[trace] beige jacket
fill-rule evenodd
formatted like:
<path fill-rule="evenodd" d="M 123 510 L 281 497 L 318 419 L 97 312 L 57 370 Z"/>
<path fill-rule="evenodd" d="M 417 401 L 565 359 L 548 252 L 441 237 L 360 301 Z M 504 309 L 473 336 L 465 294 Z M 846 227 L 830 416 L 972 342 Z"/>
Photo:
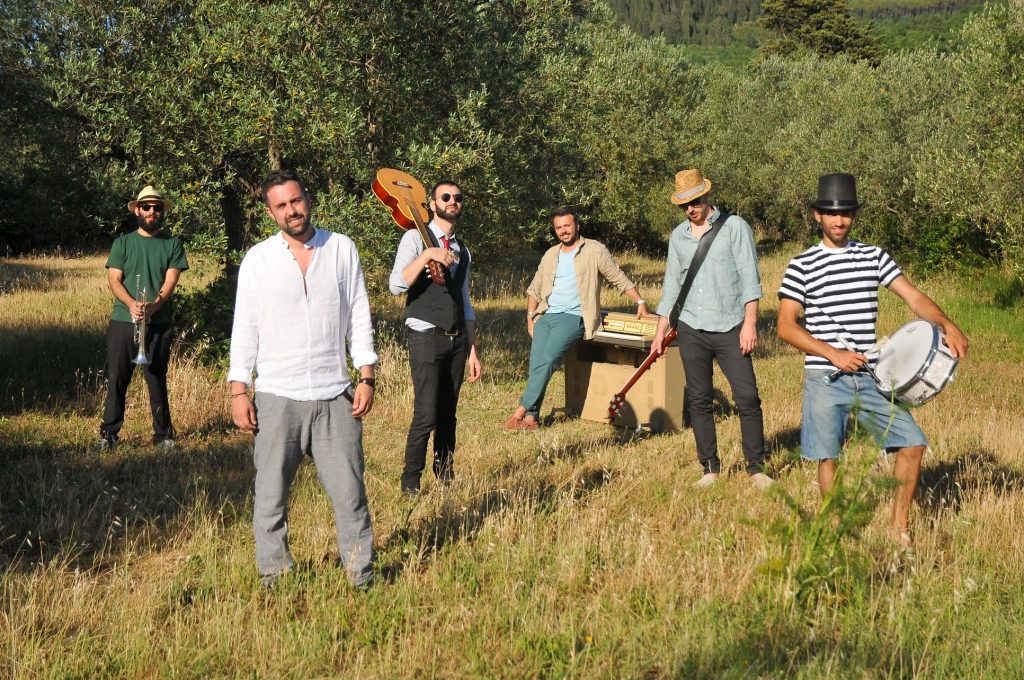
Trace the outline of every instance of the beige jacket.
<path fill-rule="evenodd" d="M 599 273 L 621 292 L 634 288 L 635 284 L 629 280 L 605 246 L 600 242 L 586 239 L 581 236 L 579 240 L 579 251 L 574 261 L 578 290 L 583 316 L 585 338 L 590 339 L 601 326 L 600 307 L 600 289 Z M 537 272 L 527 290 L 527 294 L 539 302 L 534 318 L 548 310 L 548 297 L 552 292 L 561 244 L 549 248 L 541 259 Z"/>

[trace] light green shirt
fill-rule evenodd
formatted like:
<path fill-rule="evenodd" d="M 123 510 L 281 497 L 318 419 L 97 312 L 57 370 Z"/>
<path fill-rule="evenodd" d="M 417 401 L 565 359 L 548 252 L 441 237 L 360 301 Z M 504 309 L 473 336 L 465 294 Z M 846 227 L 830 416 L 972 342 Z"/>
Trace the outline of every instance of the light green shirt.
<path fill-rule="evenodd" d="M 710 248 L 694 280 L 688 296 L 680 313 L 679 321 L 695 329 L 713 332 L 726 332 L 743 322 L 745 303 L 761 298 L 762 293 L 753 234 L 748 222 L 733 214 L 727 220 Z M 678 296 L 699 242 L 692 234 L 689 221 L 679 224 L 670 237 L 662 294 L 656 313 L 662 316 L 668 316 Z M 708 217 L 709 223 L 719 216 L 719 211 L 716 207 Z"/>

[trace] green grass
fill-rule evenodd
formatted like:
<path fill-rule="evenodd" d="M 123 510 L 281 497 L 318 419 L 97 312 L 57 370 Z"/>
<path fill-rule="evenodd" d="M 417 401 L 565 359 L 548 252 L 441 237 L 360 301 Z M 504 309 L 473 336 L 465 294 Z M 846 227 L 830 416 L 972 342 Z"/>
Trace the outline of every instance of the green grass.
<path fill-rule="evenodd" d="M 104 319 L 110 308 L 100 258 L 19 260 L 0 268 L 0 382 L 6 392 L 0 408 L 0 674 L 9 677 L 728 677 L 812 678 L 835 677 L 1021 677 L 1024 664 L 1017 642 L 1024 633 L 1024 542 L 1016 528 L 1024 509 L 1020 443 L 1024 438 L 1022 303 L 1012 280 L 995 270 L 968 277 L 939 277 L 918 283 L 959 320 L 972 344 L 954 385 L 915 414 L 932 441 L 912 519 L 917 558 L 896 556 L 884 532 L 890 503 L 884 464 L 875 465 L 874 447 L 860 438 L 849 447 L 849 479 L 869 482 L 829 505 L 848 524 L 821 513 L 813 468 L 797 460 L 801 359 L 772 336 L 777 284 L 793 246 L 763 258 L 762 336 L 756 359 L 777 492 L 755 494 L 742 474 L 738 422 L 725 401 L 718 420 L 720 447 L 728 472 L 722 484 L 700 493 L 690 485 L 700 476 L 690 431 L 661 435 L 616 431 L 596 422 L 559 421 L 533 435 L 507 436 L 500 431 L 523 386 L 528 343 L 521 321 L 527 269 L 490 272 L 476 281 L 486 375 L 462 392 L 456 484 L 445 492 L 425 478 L 425 496 L 413 502 L 399 496 L 398 479 L 412 398 L 398 300 L 377 292 L 372 303 L 381 332 L 378 403 L 366 421 L 367 483 L 375 529 L 379 584 L 367 594 L 351 590 L 338 567 L 331 512 L 311 465 L 304 465 L 295 484 L 290 519 L 292 550 L 301 568 L 266 591 L 255 576 L 251 530 L 251 440 L 229 427 L 227 393 L 219 373 L 184 352 L 175 357 L 171 373 L 172 407 L 184 449 L 170 455 L 149 447 L 145 389 L 137 382 L 130 390 L 126 446 L 100 459 L 86 449 L 96 434 L 103 385 L 67 374 L 70 367 L 102 372 Z M 647 299 L 656 298 L 662 263 L 634 253 L 622 257 Z M 888 334 L 909 317 L 893 295 L 883 294 L 881 331 Z M 556 375 L 546 405 L 561 406 L 564 386 Z M 604 306 L 627 310 L 627 300 L 609 291 Z M 205 277 L 185 275 L 183 286 L 199 286 Z M 840 547 L 828 560 L 815 545 Z"/>

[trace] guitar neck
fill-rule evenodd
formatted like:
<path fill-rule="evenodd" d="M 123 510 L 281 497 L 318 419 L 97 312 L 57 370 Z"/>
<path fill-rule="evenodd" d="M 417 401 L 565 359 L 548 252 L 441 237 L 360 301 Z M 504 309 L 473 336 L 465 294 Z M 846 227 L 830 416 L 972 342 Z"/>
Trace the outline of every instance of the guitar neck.
<path fill-rule="evenodd" d="M 627 381 L 613 397 L 612 405 L 609 410 L 612 415 L 617 415 L 616 407 L 623 402 L 626 394 L 632 387 L 668 349 L 668 345 L 677 337 L 677 332 L 675 328 L 671 328 L 665 335 L 662 344 L 662 351 L 660 354 L 652 351 L 644 361 L 634 372 Z"/>
<path fill-rule="evenodd" d="M 406 190 L 405 202 L 416 226 L 416 229 L 422 240 L 424 248 L 429 248 L 434 246 L 433 241 L 427 225 L 423 220 L 419 210 L 414 201 L 411 192 Z"/>
<path fill-rule="evenodd" d="M 424 248 L 428 248 L 433 247 L 433 240 L 427 225 L 423 220 L 418 211 L 413 208 L 412 212 L 417 231 L 423 242 Z"/>

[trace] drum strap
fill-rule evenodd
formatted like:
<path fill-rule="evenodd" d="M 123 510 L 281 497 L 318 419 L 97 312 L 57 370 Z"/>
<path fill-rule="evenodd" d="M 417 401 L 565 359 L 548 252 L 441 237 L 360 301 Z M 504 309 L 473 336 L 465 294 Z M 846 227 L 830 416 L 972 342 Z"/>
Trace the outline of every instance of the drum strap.
<path fill-rule="evenodd" d="M 711 245 L 721 230 L 725 222 L 731 215 L 720 210 L 717 218 L 712 221 L 711 228 L 700 238 L 699 243 L 691 261 L 678 297 L 670 312 L 670 327 L 675 327 L 684 304 L 696 275 L 704 260 Z"/>

